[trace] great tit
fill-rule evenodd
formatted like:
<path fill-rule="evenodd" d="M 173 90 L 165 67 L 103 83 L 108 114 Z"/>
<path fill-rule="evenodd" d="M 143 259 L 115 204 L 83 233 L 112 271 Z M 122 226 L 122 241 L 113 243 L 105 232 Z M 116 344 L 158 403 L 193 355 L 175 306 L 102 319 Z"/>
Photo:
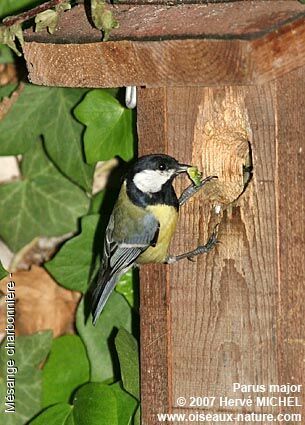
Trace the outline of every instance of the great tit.
<path fill-rule="evenodd" d="M 181 173 L 187 172 L 189 165 L 181 164 L 171 157 L 163 154 L 155 154 L 141 157 L 130 167 L 123 182 L 120 192 L 107 226 L 105 234 L 103 255 L 96 285 L 92 293 L 92 308 L 93 324 L 95 324 L 119 278 L 133 266 L 148 263 L 173 263 L 184 258 L 192 259 L 196 255 L 209 251 L 217 242 L 215 229 L 206 245 L 200 246 L 190 252 L 176 256 L 168 256 L 168 249 L 177 224 L 179 207 L 205 184 L 216 176 L 208 177 L 201 181 L 200 185 L 193 184 L 186 189 L 178 200 L 172 184 L 175 177 Z"/>

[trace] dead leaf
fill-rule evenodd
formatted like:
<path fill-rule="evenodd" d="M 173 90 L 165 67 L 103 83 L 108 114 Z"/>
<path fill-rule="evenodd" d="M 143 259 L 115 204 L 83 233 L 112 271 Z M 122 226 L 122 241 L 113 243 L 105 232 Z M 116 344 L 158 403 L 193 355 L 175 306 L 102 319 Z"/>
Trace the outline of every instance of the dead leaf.
<path fill-rule="evenodd" d="M 32 265 L 36 265 L 39 266 L 48 261 L 53 257 L 56 251 L 58 251 L 60 245 L 65 241 L 73 236 L 72 232 L 56 237 L 45 237 L 43 236 L 34 238 L 31 242 L 26 245 L 19 251 L 15 255 L 11 262 L 9 267 L 10 271 L 14 272 L 24 270 L 30 270 Z"/>
<path fill-rule="evenodd" d="M 16 83 L 18 78 L 17 76 L 17 72 L 16 67 L 14 63 L 9 63 L 7 64 L 0 64 L 0 86 L 4 86 L 8 84 Z"/>
<path fill-rule="evenodd" d="M 94 195 L 105 188 L 107 181 L 108 178 L 111 172 L 114 168 L 118 166 L 118 162 L 117 158 L 114 158 L 108 161 L 98 161 L 95 168 L 93 180 L 92 193 Z"/>
<path fill-rule="evenodd" d="M 21 335 L 32 334 L 41 330 L 52 329 L 54 337 L 65 334 L 74 332 L 75 313 L 77 305 L 81 296 L 80 292 L 71 291 L 61 287 L 55 282 L 42 267 L 32 266 L 31 271 L 19 271 L 13 274 L 12 280 L 15 282 L 16 293 L 16 314 L 15 318 L 16 330 L 16 335 Z M 6 324 L 6 305 L 4 297 L 7 292 L 7 283 L 10 278 L 7 277 L 0 281 L 1 300 L 0 303 L 0 328 L 5 330 Z"/>
<path fill-rule="evenodd" d="M 12 181 L 22 177 L 21 176 L 21 175 L 19 167 L 19 162 L 16 156 L 0 156 L 0 184 L 3 183 Z"/>
<path fill-rule="evenodd" d="M 0 103 L 0 120 L 2 120 L 6 115 L 9 111 L 10 109 L 17 100 L 24 87 L 24 84 L 20 83 L 18 87 L 13 93 L 10 97 L 5 97 Z"/>

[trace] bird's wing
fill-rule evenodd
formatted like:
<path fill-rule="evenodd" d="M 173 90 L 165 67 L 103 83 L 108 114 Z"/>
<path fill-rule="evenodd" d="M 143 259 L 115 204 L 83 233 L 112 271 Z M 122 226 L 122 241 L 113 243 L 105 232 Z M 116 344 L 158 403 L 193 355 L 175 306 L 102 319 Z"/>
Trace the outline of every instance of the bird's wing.
<path fill-rule="evenodd" d="M 104 250 L 103 258 L 98 277 L 97 283 L 92 295 L 92 307 L 93 323 L 95 324 L 100 314 L 116 284 L 120 277 L 130 269 L 142 252 L 143 252 L 156 241 L 159 229 L 159 222 L 153 215 L 149 214 L 143 217 L 143 224 L 138 227 L 136 234 L 125 238 L 123 241 L 116 241 L 113 236 L 113 231 L 115 226 L 113 214 L 111 217 L 105 233 Z"/>

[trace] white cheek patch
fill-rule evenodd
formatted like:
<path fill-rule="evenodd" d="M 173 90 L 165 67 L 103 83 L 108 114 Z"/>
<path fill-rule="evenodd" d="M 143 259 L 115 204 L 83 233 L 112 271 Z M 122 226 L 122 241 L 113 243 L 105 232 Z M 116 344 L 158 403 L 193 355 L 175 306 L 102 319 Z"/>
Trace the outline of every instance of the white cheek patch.
<path fill-rule="evenodd" d="M 135 174 L 133 180 L 134 183 L 139 190 L 145 193 L 155 193 L 160 191 L 165 183 L 172 177 L 176 170 L 159 171 L 161 170 L 144 170 Z"/>

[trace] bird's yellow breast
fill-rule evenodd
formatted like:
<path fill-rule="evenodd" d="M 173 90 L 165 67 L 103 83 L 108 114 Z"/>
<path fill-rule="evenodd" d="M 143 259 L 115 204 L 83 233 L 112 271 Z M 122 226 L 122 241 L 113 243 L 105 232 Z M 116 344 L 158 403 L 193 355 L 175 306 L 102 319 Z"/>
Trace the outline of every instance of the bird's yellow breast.
<path fill-rule="evenodd" d="M 146 210 L 152 213 L 156 217 L 160 224 L 159 232 L 157 241 L 155 247 L 149 247 L 146 251 L 141 254 L 137 260 L 137 263 L 141 264 L 148 263 L 154 263 L 163 262 L 166 258 L 168 254 L 169 245 L 176 228 L 178 218 L 178 214 L 176 209 L 172 206 L 166 205 L 153 205 L 148 207 L 147 205 Z"/>

